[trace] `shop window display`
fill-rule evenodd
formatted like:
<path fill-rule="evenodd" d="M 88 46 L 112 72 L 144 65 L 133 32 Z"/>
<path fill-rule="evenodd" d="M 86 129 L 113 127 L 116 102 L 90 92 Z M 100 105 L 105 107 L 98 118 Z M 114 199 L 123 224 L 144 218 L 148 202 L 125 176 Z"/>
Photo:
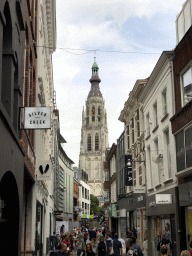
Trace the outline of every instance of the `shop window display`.
<path fill-rule="evenodd" d="M 187 207 L 185 208 L 185 212 L 186 228 L 186 234 L 187 248 L 189 251 L 190 247 L 189 249 L 189 244 L 192 239 L 192 207 Z"/>

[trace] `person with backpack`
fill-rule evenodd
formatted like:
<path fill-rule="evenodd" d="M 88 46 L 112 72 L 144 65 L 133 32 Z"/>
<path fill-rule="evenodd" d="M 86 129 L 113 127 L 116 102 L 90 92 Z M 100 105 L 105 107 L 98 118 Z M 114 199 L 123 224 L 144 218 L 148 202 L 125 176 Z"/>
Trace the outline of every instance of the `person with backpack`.
<path fill-rule="evenodd" d="M 126 256 L 137 256 L 137 254 L 135 254 L 132 242 L 132 239 L 129 238 L 126 242 L 127 253 Z"/>
<path fill-rule="evenodd" d="M 167 250 L 167 255 L 170 256 L 171 255 L 172 245 L 170 240 L 168 239 L 166 239 L 166 235 L 164 234 L 163 233 L 161 241 L 158 243 L 157 247 L 157 251 L 160 251 L 161 248 L 164 244 L 166 246 L 168 251 Z"/>
<path fill-rule="evenodd" d="M 118 240 L 118 235 L 116 232 L 114 235 L 113 246 L 114 256 L 118 256 L 122 255 L 122 245 L 121 241 Z"/>
<path fill-rule="evenodd" d="M 113 241 L 111 237 L 111 233 L 109 232 L 107 232 L 106 237 L 106 245 L 107 255 L 110 256 L 108 255 L 113 255 Z"/>
<path fill-rule="evenodd" d="M 104 240 L 105 240 L 104 236 L 102 234 L 99 238 L 99 242 L 96 250 L 96 255 L 99 256 L 106 256 L 106 244 Z"/>
<path fill-rule="evenodd" d="M 141 248 L 137 243 L 136 245 L 136 237 L 132 237 L 132 244 L 134 251 L 135 254 L 139 256 L 144 256 Z"/>

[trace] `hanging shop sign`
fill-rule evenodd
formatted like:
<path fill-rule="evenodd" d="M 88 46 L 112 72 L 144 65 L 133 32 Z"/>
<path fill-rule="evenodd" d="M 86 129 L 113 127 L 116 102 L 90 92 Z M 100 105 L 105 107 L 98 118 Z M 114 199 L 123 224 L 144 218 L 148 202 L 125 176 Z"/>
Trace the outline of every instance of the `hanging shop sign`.
<path fill-rule="evenodd" d="M 37 180 L 43 180 L 43 181 L 47 180 L 51 180 L 51 165 L 50 161 L 41 161 L 38 163 L 37 161 L 36 170 L 37 176 Z"/>
<path fill-rule="evenodd" d="M 138 194 L 142 193 L 146 193 L 146 187 L 134 187 L 134 193 L 140 193 Z"/>
<path fill-rule="evenodd" d="M 132 155 L 125 155 L 125 186 L 133 186 L 133 182 L 132 171 Z"/>
<path fill-rule="evenodd" d="M 24 129 L 51 129 L 51 107 L 25 107 L 24 110 Z"/>
<path fill-rule="evenodd" d="M 155 196 L 156 200 L 156 204 L 172 204 L 172 194 L 156 194 Z"/>

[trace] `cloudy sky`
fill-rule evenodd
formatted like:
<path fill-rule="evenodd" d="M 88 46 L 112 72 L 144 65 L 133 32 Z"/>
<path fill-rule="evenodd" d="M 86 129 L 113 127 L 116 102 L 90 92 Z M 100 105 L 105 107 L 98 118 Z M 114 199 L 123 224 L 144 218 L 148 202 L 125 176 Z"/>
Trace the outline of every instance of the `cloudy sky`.
<path fill-rule="evenodd" d="M 60 125 L 61 133 L 67 142 L 64 147 L 68 156 L 75 162 L 78 167 L 82 118 L 82 110 L 90 89 L 91 67 L 94 61 L 94 51 L 96 51 L 96 60 L 99 67 L 99 74 L 101 81 L 100 88 L 104 98 L 108 117 L 109 147 L 116 141 L 124 129 L 124 125 L 118 119 L 125 102 L 137 79 L 143 79 L 148 77 L 151 73 L 162 51 L 167 50 L 172 50 L 176 45 L 175 19 L 181 10 L 184 0 L 163 0 L 159 1 L 149 0 L 56 0 L 57 8 L 57 49 L 53 56 L 53 67 L 54 85 L 56 92 L 57 107 L 60 112 Z"/>

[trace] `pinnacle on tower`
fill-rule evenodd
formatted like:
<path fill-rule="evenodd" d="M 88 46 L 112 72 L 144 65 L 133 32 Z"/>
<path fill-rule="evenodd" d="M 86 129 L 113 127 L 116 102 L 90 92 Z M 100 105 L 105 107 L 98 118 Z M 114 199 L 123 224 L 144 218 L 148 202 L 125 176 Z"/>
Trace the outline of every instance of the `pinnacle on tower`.
<path fill-rule="evenodd" d="M 88 97 L 102 97 L 102 95 L 100 91 L 99 84 L 101 81 L 98 75 L 98 72 L 99 68 L 96 62 L 96 57 L 94 57 L 94 62 L 92 66 L 92 76 L 90 80 L 89 80 L 91 84 L 91 89 L 89 93 Z"/>

